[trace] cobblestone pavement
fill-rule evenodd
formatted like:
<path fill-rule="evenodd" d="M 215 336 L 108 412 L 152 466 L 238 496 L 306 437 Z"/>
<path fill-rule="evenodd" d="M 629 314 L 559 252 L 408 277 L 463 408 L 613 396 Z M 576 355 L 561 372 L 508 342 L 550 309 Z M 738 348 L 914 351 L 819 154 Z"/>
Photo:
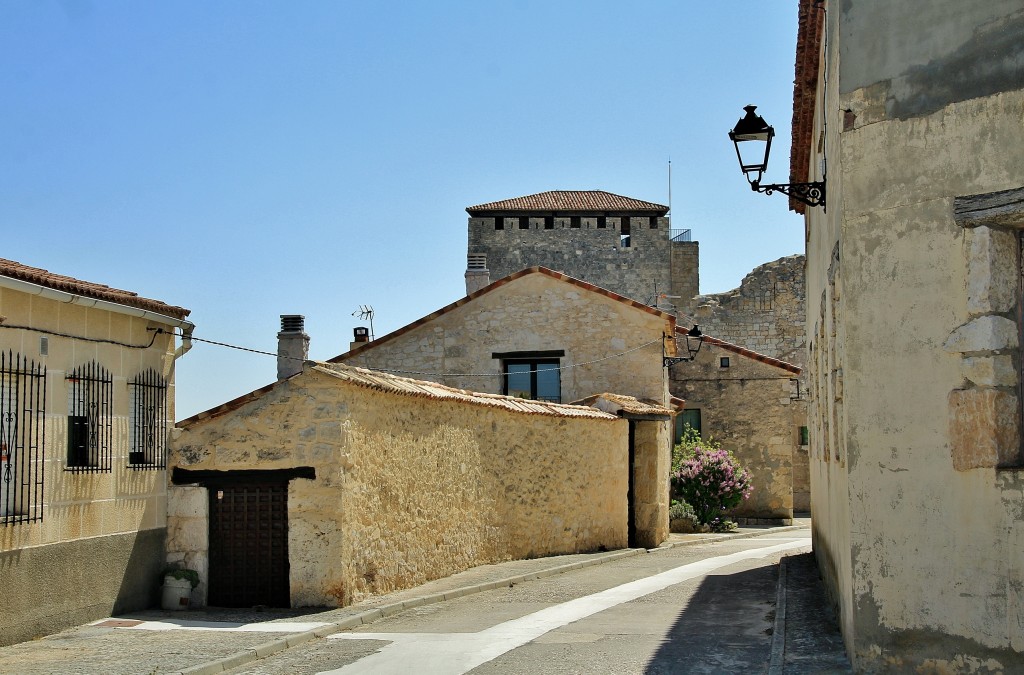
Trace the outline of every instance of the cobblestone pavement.
<path fill-rule="evenodd" d="M 148 610 L 115 617 L 70 629 L 44 638 L 0 648 L 0 674 L 93 674 L 220 673 L 328 634 L 368 623 L 406 609 L 467 595 L 503 585 L 544 577 L 629 556 L 646 554 L 642 548 L 619 551 L 570 555 L 485 565 L 417 587 L 367 599 L 347 608 L 264 609 L 226 609 L 210 608 L 181 611 Z M 727 535 L 672 535 L 664 546 L 678 546 L 730 538 L 755 536 L 809 526 L 809 519 L 801 519 L 789 528 L 746 527 Z M 824 641 L 833 652 L 842 648 L 842 641 Z M 801 590 L 820 593 L 820 587 Z M 814 648 L 817 642 L 810 640 L 806 647 Z M 365 644 L 372 653 L 374 643 Z M 795 663 L 796 651 L 790 654 Z"/>

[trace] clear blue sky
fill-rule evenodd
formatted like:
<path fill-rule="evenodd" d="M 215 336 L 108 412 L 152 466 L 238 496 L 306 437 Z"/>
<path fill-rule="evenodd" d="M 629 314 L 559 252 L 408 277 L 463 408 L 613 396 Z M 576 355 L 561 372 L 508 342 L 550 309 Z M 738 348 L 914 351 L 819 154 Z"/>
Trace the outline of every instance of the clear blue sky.
<path fill-rule="evenodd" d="M 701 292 L 729 291 L 756 265 L 803 250 L 803 219 L 788 211 L 785 197 L 752 194 L 741 174 L 727 133 L 751 102 L 778 131 L 767 181 L 787 182 L 797 2 L 703 3 L 684 1 L 335 2 L 67 0 L 9 0 L 0 5 L 0 256 L 190 308 L 198 337 L 274 352 L 280 314 L 305 314 L 313 358 L 326 359 L 346 350 L 362 303 L 376 308 L 375 333 L 383 335 L 464 296 L 467 206 L 549 190 L 598 189 L 661 203 L 668 202 L 667 161 L 672 158 L 672 227 L 691 228 L 701 247 Z M 275 359 L 200 343 L 177 364 L 177 418 L 183 418 L 274 381 Z"/>

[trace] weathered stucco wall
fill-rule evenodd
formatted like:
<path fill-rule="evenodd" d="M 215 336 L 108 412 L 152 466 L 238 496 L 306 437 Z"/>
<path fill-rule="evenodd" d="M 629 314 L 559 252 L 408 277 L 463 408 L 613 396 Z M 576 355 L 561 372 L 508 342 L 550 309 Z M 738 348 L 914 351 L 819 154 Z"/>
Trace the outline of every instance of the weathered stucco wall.
<path fill-rule="evenodd" d="M 674 332 L 671 320 L 542 273 L 530 273 L 497 287 L 392 338 L 386 338 L 344 360 L 346 364 L 384 370 L 409 371 L 411 376 L 469 390 L 496 393 L 502 392 L 502 362 L 492 355 L 506 352 L 564 350 L 565 356 L 561 358 L 561 400 L 568 403 L 595 394 L 611 392 L 667 403 L 667 378 L 662 363 L 662 335 Z"/>
<path fill-rule="evenodd" d="M 850 3 L 828 17 L 833 66 L 842 39 L 840 70 L 846 79 L 829 83 L 830 100 L 819 107 L 828 114 L 829 213 L 809 209 L 808 321 L 812 398 L 812 479 L 816 555 L 837 602 L 848 649 L 858 670 L 1019 670 L 1024 667 L 1022 505 L 1020 473 L 995 467 L 1015 454 L 999 447 L 1019 448 L 1018 341 L 1012 310 L 996 313 L 979 297 L 1016 296 L 1015 289 L 998 288 L 1009 277 L 995 267 L 1010 265 L 1013 286 L 1020 277 L 1015 256 L 996 256 L 953 218 L 954 198 L 1023 187 L 1024 153 L 1020 153 L 1020 124 L 1024 101 L 1019 65 L 1020 3 L 938 3 L 921 12 L 881 2 Z M 981 94 L 955 83 L 972 72 L 991 90 Z M 860 33 L 888 43 L 878 50 L 865 49 Z M 997 399 L 1012 400 L 1013 414 L 1000 417 Z M 1007 30 L 1017 36 L 1013 48 L 997 38 Z"/>
<path fill-rule="evenodd" d="M 41 520 L 0 525 L 0 575 L 6 580 L 0 593 L 0 644 L 28 639 L 118 611 L 146 607 L 154 600 L 161 573 L 166 505 L 164 469 L 129 469 L 131 382 L 139 373 L 152 368 L 167 380 L 166 428 L 174 425 L 173 338 L 169 333 L 154 335 L 156 324 L 115 312 L 65 303 L 7 288 L 0 288 L 0 351 L 29 360 L 46 369 L 42 461 L 34 467 L 41 472 L 42 483 L 34 512 L 43 515 Z M 67 471 L 69 395 L 68 373 L 92 360 L 102 365 L 111 374 L 110 425 L 111 466 L 109 472 L 83 473 Z M 46 339 L 46 354 L 42 351 L 41 337 Z M 22 447 L 22 461 L 28 457 Z"/>
<path fill-rule="evenodd" d="M 227 414 L 189 423 L 174 441 L 173 464 L 187 469 L 273 469 L 314 466 L 316 480 L 293 479 L 289 485 L 288 510 L 291 598 L 293 606 L 348 604 L 368 594 L 384 593 L 494 561 L 625 546 L 627 533 L 627 422 L 589 409 L 582 418 L 571 412 L 565 416 L 515 412 L 502 408 L 379 391 L 349 383 L 325 371 L 313 369 L 281 383 L 261 397 Z M 184 554 L 184 547 L 172 537 L 167 548 Z M 169 532 L 179 532 L 175 515 L 170 516 Z"/>
<path fill-rule="evenodd" d="M 800 426 L 806 423 L 805 401 L 793 400 L 797 392 L 796 375 L 708 343 L 702 347 L 695 361 L 674 366 L 671 370 L 671 389 L 674 395 L 686 400 L 686 409 L 700 409 L 703 438 L 711 437 L 723 444 L 750 473 L 754 488 L 750 497 L 732 515 L 743 517 L 791 520 L 794 512 L 794 457 L 805 453 L 800 444 Z M 801 485 L 808 483 L 804 473 L 799 478 Z M 721 367 L 722 358 L 728 359 L 729 367 Z"/>

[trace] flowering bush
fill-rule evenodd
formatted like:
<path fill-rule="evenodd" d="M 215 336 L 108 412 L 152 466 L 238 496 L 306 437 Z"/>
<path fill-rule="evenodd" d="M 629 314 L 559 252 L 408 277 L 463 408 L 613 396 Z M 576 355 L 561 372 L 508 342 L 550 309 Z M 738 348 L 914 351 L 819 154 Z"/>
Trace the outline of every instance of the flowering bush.
<path fill-rule="evenodd" d="M 739 465 L 729 452 L 718 447 L 706 447 L 696 445 L 682 458 L 678 468 L 671 477 L 675 495 L 693 508 L 697 522 L 715 529 L 722 525 L 721 516 L 725 510 L 736 506 L 751 495 L 752 487 L 748 472 Z"/>

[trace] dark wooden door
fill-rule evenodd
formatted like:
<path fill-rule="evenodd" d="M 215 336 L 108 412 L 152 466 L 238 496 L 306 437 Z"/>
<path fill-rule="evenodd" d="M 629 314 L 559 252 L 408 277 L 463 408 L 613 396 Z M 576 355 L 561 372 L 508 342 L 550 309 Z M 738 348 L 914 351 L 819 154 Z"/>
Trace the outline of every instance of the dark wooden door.
<path fill-rule="evenodd" d="M 272 607 L 290 607 L 287 537 L 287 481 L 262 480 L 209 485 L 209 549 L 210 563 L 208 605 L 225 607 L 251 607 L 257 605 Z"/>

